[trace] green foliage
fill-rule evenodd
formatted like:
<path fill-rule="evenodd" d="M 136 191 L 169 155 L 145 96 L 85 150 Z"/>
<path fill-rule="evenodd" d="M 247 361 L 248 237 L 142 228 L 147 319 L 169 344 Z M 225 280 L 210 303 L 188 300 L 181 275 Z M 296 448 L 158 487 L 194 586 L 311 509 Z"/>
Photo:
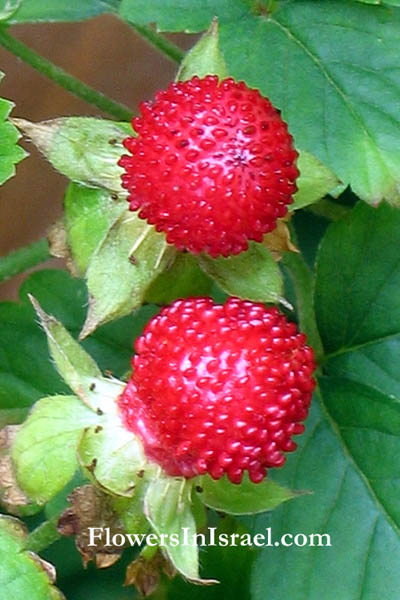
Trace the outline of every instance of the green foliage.
<path fill-rule="evenodd" d="M 7 119 L 14 106 L 10 101 L 0 98 L 0 185 L 15 175 L 15 164 L 22 160 L 27 154 L 17 143 L 20 137 L 19 133 L 15 126 Z M 4 74 L 0 71 L 0 83 Z"/>
<path fill-rule="evenodd" d="M 82 429 L 99 420 L 96 414 L 84 406 L 79 399 L 73 396 L 55 396 L 44 398 L 36 403 L 32 412 L 19 431 L 13 444 L 12 457 L 15 465 L 18 483 L 31 499 L 42 505 L 63 489 L 73 476 L 78 466 L 76 452 L 78 441 L 82 434 Z"/>
<path fill-rule="evenodd" d="M 118 0 L 47 0 L 44 2 L 41 0 L 22 0 L 20 7 L 10 20 L 11 23 L 29 23 L 67 21 L 80 21 L 103 13 L 112 12 L 118 5 Z"/>
<path fill-rule="evenodd" d="M 62 600 L 63 596 L 53 585 L 51 579 L 53 567 L 35 555 L 26 551 L 27 532 L 23 524 L 16 519 L 0 515 L 0 546 L 2 559 L 0 563 L 0 580 L 1 592 L 4 598 L 21 598 L 28 597 L 33 600 Z"/>

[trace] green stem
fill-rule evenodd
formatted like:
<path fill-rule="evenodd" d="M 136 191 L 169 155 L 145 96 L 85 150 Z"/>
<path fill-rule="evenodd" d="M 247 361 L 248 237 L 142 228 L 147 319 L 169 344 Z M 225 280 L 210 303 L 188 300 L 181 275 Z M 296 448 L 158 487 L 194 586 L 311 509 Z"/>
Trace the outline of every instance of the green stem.
<path fill-rule="evenodd" d="M 57 529 L 59 514 L 40 525 L 29 534 L 26 548 L 31 551 L 37 553 L 46 548 L 59 539 L 61 536 Z"/>
<path fill-rule="evenodd" d="M 180 63 L 184 56 L 184 52 L 176 45 L 150 27 L 129 23 L 136 31 L 152 45 L 173 61 Z"/>
<path fill-rule="evenodd" d="M 323 355 L 323 348 L 320 336 L 317 328 L 313 302 L 314 278 L 311 270 L 306 263 L 302 255 L 294 252 L 288 252 L 284 254 L 283 263 L 288 270 L 293 282 L 296 294 L 300 328 L 307 336 L 308 342 L 312 347 L 317 361 L 319 361 Z"/>
<path fill-rule="evenodd" d="M 42 239 L 27 246 L 19 249 L 12 252 L 6 256 L 0 259 L 0 283 L 45 261 L 51 257 L 48 248 L 48 243 L 46 239 Z"/>
<path fill-rule="evenodd" d="M 95 106 L 104 112 L 119 120 L 129 121 L 132 116 L 132 111 L 125 106 L 109 98 L 71 75 L 59 67 L 58 67 L 12 36 L 8 34 L 4 28 L 0 26 L 0 45 L 41 73 L 53 81 L 61 86 L 66 90 L 90 104 Z"/>

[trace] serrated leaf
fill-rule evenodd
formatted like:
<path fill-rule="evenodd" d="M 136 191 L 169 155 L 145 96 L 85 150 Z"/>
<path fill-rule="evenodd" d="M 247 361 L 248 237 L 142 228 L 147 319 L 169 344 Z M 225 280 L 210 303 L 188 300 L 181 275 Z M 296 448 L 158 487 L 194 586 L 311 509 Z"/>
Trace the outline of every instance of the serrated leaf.
<path fill-rule="evenodd" d="M 15 164 L 22 160 L 27 154 L 24 149 L 17 144 L 18 140 L 20 139 L 20 135 L 18 131 L 7 118 L 14 107 L 13 103 L 0 97 L 0 186 L 10 178 L 15 175 Z M 0 83 L 4 74 L 0 71 Z"/>
<path fill-rule="evenodd" d="M 62 600 L 65 596 L 53 585 L 55 580 L 55 570 L 53 566 L 32 553 L 26 550 L 26 544 L 28 533 L 24 524 L 14 518 L 6 516 L 0 516 L 0 546 L 1 550 L 0 573 L 0 589 L 5 598 L 11 599 L 28 597 L 32 600 Z"/>
<path fill-rule="evenodd" d="M 270 518 L 256 518 L 254 530 L 259 532 L 269 525 L 277 542 L 284 533 L 309 535 L 317 533 L 330 535 L 330 547 L 318 546 L 318 539 L 313 545 L 266 548 L 259 556 L 253 576 L 252 594 L 255 600 L 264 598 L 266 589 L 274 588 L 274 600 L 281 600 L 301 594 L 303 599 L 352 600 L 356 597 L 371 598 L 396 595 L 400 585 L 400 512 L 398 504 L 400 473 L 397 457 L 400 451 L 400 391 L 398 380 L 400 325 L 398 294 L 400 283 L 400 216 L 397 210 L 386 205 L 374 209 L 360 202 L 347 217 L 330 226 L 322 242 L 318 255 L 315 306 L 321 336 L 328 354 L 323 364 L 324 376 L 320 378 L 320 401 L 314 401 L 299 448 L 275 479 L 293 487 L 313 490 L 313 494 L 274 510 Z M 291 578 L 281 578 L 282 572 L 291 572 Z"/>
<path fill-rule="evenodd" d="M 145 513 L 156 535 L 168 534 L 161 548 L 167 555 L 178 572 L 191 581 L 199 583 L 214 583 L 211 581 L 199 580 L 199 562 L 197 545 L 193 541 L 193 537 L 196 533 L 196 523 L 190 508 L 191 484 L 182 478 L 167 478 L 159 477 L 150 482 L 144 501 Z M 178 544 L 173 543 L 172 535 L 177 536 Z M 187 535 L 187 541 L 181 537 Z"/>
<path fill-rule="evenodd" d="M 333 171 L 345 185 L 350 183 L 355 193 L 369 203 L 376 204 L 384 197 L 397 205 L 400 201 L 400 151 L 398 142 L 400 121 L 398 112 L 400 80 L 398 66 L 398 40 L 400 33 L 400 12 L 382 7 L 370 7 L 357 2 L 301 0 L 281 3 L 276 11 L 267 17 L 251 15 L 228 23 L 220 21 L 220 46 L 231 75 L 237 79 L 244 79 L 251 86 L 258 87 L 282 112 L 297 146 L 313 154 Z"/>
<path fill-rule="evenodd" d="M 104 13 L 112 12 L 118 7 L 118 0 L 66 0 L 45 0 L 23 0 L 22 6 L 9 22 L 14 23 L 27 23 L 46 22 L 69 21 L 80 21 Z"/>
<path fill-rule="evenodd" d="M 144 454 L 142 444 L 133 434 L 124 427 L 118 417 L 112 419 L 108 417 L 106 422 L 86 429 L 79 444 L 78 454 L 81 466 L 87 469 L 98 484 L 110 493 L 122 496 L 130 497 L 134 496 L 136 486 L 140 484 L 145 470 L 150 469 L 149 464 Z"/>
<path fill-rule="evenodd" d="M 119 9 L 119 14 L 124 20 L 141 25 L 156 23 L 158 29 L 162 31 L 176 31 L 195 32 L 206 30 L 215 16 L 222 20 L 237 21 L 248 13 L 248 6 L 240 0 L 196 0 L 196 2 L 188 2 L 184 0 L 154 0 L 150 3 L 145 0 L 122 0 Z"/>
<path fill-rule="evenodd" d="M 297 165 L 300 172 L 300 176 L 297 181 L 298 190 L 293 198 L 294 202 L 289 207 L 290 211 L 296 210 L 302 208 L 315 202 L 322 198 L 337 187 L 339 183 L 338 178 L 324 165 L 315 157 L 309 153 L 304 151 L 300 151 Z"/>
<path fill-rule="evenodd" d="M 110 229 L 106 237 L 96 250 L 93 256 L 87 271 L 87 284 L 90 296 L 88 316 L 80 337 L 85 337 L 100 325 L 125 315 L 140 307 L 145 297 L 148 288 L 154 280 L 174 258 L 176 254 L 175 248 L 167 245 L 164 235 L 159 233 L 136 214 L 128 212 L 120 217 Z"/>
<path fill-rule="evenodd" d="M 213 259 L 205 255 L 199 255 L 199 264 L 204 271 L 217 282 L 221 289 L 230 295 L 258 302 L 277 302 L 282 301 L 283 285 L 280 270 L 270 252 L 261 244 L 250 242 L 248 250 L 233 257 Z"/>
<path fill-rule="evenodd" d="M 64 201 L 64 218 L 67 237 L 67 241 L 74 264 L 81 276 L 85 274 L 90 263 L 91 258 L 94 252 L 106 235 L 109 229 L 122 213 L 128 210 L 128 205 L 125 199 L 115 199 L 111 193 L 105 190 L 91 188 L 81 185 L 72 183 L 68 186 Z"/>
<path fill-rule="evenodd" d="M 195 45 L 185 56 L 178 71 L 176 79 L 183 81 L 190 80 L 194 75 L 202 78 L 210 74 L 216 74 L 220 80 L 228 76 L 226 64 L 219 48 L 218 23 L 216 19 L 214 19 L 209 29 L 200 39 Z"/>
<path fill-rule="evenodd" d="M 28 137 L 50 162 L 54 168 L 71 180 L 88 186 L 104 188 L 116 194 L 125 195 L 121 182 L 122 168 L 118 166 L 118 161 L 125 152 L 122 142 L 129 134 L 134 135 L 131 126 L 127 123 L 119 123 L 112 121 L 90 117 L 63 117 L 54 120 L 32 123 L 23 119 L 14 119 L 13 123 Z"/>
<path fill-rule="evenodd" d="M 268 511 L 274 509 L 282 503 L 300 496 L 303 493 L 290 490 L 280 485 L 268 478 L 261 483 L 257 484 L 252 483 L 246 476 L 240 485 L 232 484 L 229 480 L 225 478 L 215 481 L 206 476 L 201 479 L 200 487 L 203 489 L 199 494 L 199 498 L 208 506 L 218 511 L 236 515 L 253 514 Z"/>
<path fill-rule="evenodd" d="M 83 405 L 79 399 L 74 396 L 53 396 L 39 401 L 34 407 L 30 415 L 16 435 L 12 449 L 12 457 L 15 467 L 18 481 L 21 487 L 31 499 L 41 504 L 53 497 L 64 487 L 73 476 L 78 466 L 76 453 L 79 439 L 84 428 L 99 421 L 99 417 L 93 412 Z"/>

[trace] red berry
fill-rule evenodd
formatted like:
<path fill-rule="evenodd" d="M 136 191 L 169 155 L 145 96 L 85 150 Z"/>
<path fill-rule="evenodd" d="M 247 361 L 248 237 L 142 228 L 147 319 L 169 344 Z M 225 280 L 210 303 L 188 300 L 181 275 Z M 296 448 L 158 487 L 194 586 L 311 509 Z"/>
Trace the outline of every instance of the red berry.
<path fill-rule="evenodd" d="M 208 297 L 176 301 L 149 322 L 135 346 L 137 354 L 133 358 L 133 374 L 118 402 L 125 426 L 141 438 L 147 457 L 161 465 L 169 475 L 191 477 L 208 472 L 215 480 L 226 474 L 233 483 L 239 483 L 246 469 L 252 482 L 259 482 L 265 477 L 267 468 L 281 466 L 285 460 L 284 453 L 297 449 L 291 437 L 304 431 L 302 423 L 306 418 L 315 383 L 312 374 L 315 368 L 312 349 L 305 345 L 305 336 L 275 308 L 267 308 L 263 305 L 232 298 L 223 305 L 216 304 Z"/>
<path fill-rule="evenodd" d="M 154 102 L 141 103 L 141 116 L 133 119 L 132 124 L 139 137 L 128 137 L 123 143 L 132 155 L 124 155 L 118 163 L 127 171 L 122 177 L 123 186 L 129 191 L 130 210 L 140 210 L 139 216 L 166 234 L 167 241 L 181 250 L 186 249 L 193 253 L 206 252 L 212 256 L 237 254 L 248 248 L 248 240 L 261 241 L 264 234 L 274 229 L 278 218 L 284 216 L 296 190 L 295 181 L 299 174 L 295 164 L 298 155 L 292 144 L 292 139 L 278 111 L 259 92 L 231 79 L 219 82 L 216 76 L 208 76 L 203 79 L 194 76 L 190 81 L 173 83 L 165 90 L 158 93 Z"/>

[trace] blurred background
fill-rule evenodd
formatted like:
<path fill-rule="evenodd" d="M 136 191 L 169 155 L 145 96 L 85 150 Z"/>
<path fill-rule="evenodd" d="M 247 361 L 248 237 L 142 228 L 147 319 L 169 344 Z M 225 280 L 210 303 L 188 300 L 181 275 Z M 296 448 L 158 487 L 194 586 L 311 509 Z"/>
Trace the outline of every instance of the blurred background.
<path fill-rule="evenodd" d="M 105 15 L 80 23 L 21 25 L 10 28 L 12 35 L 76 77 L 136 111 L 140 101 L 151 99 L 157 90 L 166 86 L 175 76 L 177 65 L 169 60 L 146 42 L 133 28 L 111 15 Z M 67 180 L 56 172 L 32 146 L 24 141 L 23 145 L 31 155 L 17 165 L 17 175 L 0 188 L 0 256 L 41 238 L 61 214 L 63 196 Z M 0 95 L 14 102 L 15 107 L 11 115 L 34 121 L 46 120 L 62 116 L 87 115 L 109 117 L 64 90 L 0 47 L 0 70 L 6 74 L 0 86 Z M 0 285 L 0 299 L 16 299 L 22 275 Z M 188 49 L 194 42 L 194 36 L 170 35 L 170 39 L 183 49 Z"/>

